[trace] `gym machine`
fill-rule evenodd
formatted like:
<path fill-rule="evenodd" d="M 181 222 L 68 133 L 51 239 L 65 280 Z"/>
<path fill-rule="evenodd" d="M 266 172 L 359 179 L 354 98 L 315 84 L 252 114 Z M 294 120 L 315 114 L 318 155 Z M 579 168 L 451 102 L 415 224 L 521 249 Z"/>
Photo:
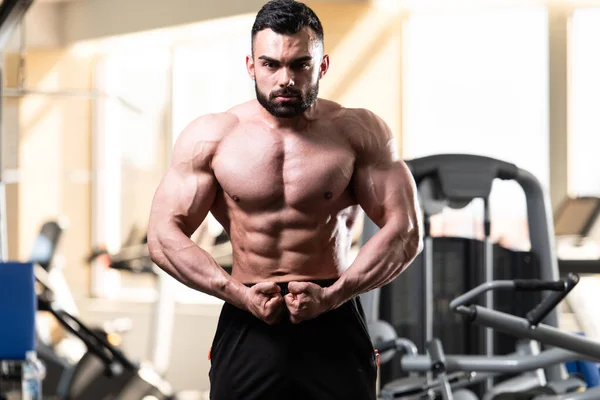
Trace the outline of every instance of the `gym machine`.
<path fill-rule="evenodd" d="M 540 279 L 551 282 L 559 278 L 558 268 L 554 250 L 554 235 L 549 202 L 537 179 L 530 173 L 512 164 L 491 158 L 467 154 L 443 154 L 405 161 L 417 184 L 424 216 L 424 251 L 400 277 L 385 287 L 361 295 L 368 324 L 383 320 L 391 324 L 398 334 L 423 348 L 437 336 L 451 353 L 468 355 L 483 354 L 490 357 L 498 354 L 499 337 L 491 329 L 475 330 L 451 312 L 448 306 L 449 300 L 482 282 L 489 282 L 495 279 Z M 531 252 L 517 255 L 492 243 L 490 238 L 491 224 L 489 210 L 489 196 L 495 179 L 516 181 L 525 193 Z M 485 242 L 459 238 L 434 238 L 429 234 L 430 218 L 446 207 L 458 209 L 469 205 L 475 199 L 483 199 Z M 487 292 L 481 304 L 493 310 L 496 303 L 511 314 L 523 314 L 526 307 L 536 303 L 540 294 L 529 297 L 503 297 L 499 294 Z M 563 368 L 558 364 L 544 367 L 544 376 L 551 381 L 559 381 L 564 375 Z M 381 374 L 388 372 L 382 384 L 402 376 L 397 363 L 387 363 Z M 362 242 L 366 241 L 379 229 L 366 217 Z M 544 318 L 544 323 L 555 328 L 558 324 L 557 310 L 551 310 Z M 471 265 L 456 268 L 456 259 L 471 257 Z M 507 257 L 509 266 L 502 269 L 493 264 L 500 257 Z M 446 248 L 460 245 L 464 249 L 448 255 L 443 254 Z M 519 345 L 534 347 L 535 343 L 520 343 L 512 341 L 511 352 Z M 488 391 L 494 383 L 492 379 L 486 379 L 485 386 Z M 521 268 L 511 268 L 516 256 Z M 455 263 L 450 270 L 448 263 Z M 503 341 L 503 348 L 509 347 Z"/>
<path fill-rule="evenodd" d="M 57 387 L 59 391 L 53 395 L 65 400 L 113 398 L 117 399 L 140 400 L 145 398 L 162 399 L 174 399 L 175 395 L 169 384 L 162 379 L 152 368 L 132 361 L 115 346 L 110 343 L 107 338 L 96 330 L 90 328 L 78 318 L 61 308 L 54 300 L 55 294 L 50 285 L 45 279 L 37 275 L 38 282 L 42 282 L 43 290 L 38 296 L 39 310 L 50 312 L 62 326 L 82 341 L 85 345 L 87 350 L 79 361 L 70 369 L 65 371 L 60 383 Z"/>
<path fill-rule="evenodd" d="M 52 266 L 55 253 L 63 233 L 63 227 L 55 221 L 48 221 L 43 224 L 37 237 L 28 263 L 0 264 L 0 317 L 3 322 L 0 326 L 0 359 L 12 361 L 0 370 L 0 392 L 9 391 L 13 396 L 22 392 L 20 380 L 26 377 L 20 364 L 29 361 L 40 370 L 39 380 L 42 384 L 39 392 L 48 398 L 66 400 L 87 400 L 113 398 L 129 400 L 156 399 L 175 399 L 179 396 L 150 364 L 133 361 L 109 340 L 109 332 L 102 328 L 88 326 L 69 309 L 69 293 L 65 293 L 65 287 L 58 290 L 52 285 L 60 281 L 60 271 L 55 271 Z M 48 336 L 44 334 L 44 324 L 35 315 L 48 312 L 71 335 L 59 342 L 62 351 L 58 352 L 56 342 L 46 340 Z M 19 320 L 27 322 L 27 331 L 26 335 L 17 329 Z M 28 279 L 31 287 L 30 291 L 23 289 L 19 283 Z M 37 282 L 37 291 L 33 285 Z"/>
<path fill-rule="evenodd" d="M 140 400 L 148 397 L 155 399 L 175 399 L 177 395 L 173 391 L 170 386 L 156 371 L 151 364 L 134 362 L 109 340 L 109 336 L 123 333 L 116 330 L 108 331 L 104 328 L 87 326 L 70 307 L 71 302 L 67 286 L 57 290 L 53 285 L 63 280 L 60 271 L 56 271 L 53 261 L 64 227 L 56 221 L 48 221 L 42 225 L 31 254 L 31 261 L 36 264 L 35 276 L 41 287 L 38 294 L 38 310 L 50 313 L 61 326 L 73 336 L 64 340 L 71 342 L 61 348 L 70 354 L 58 354 L 52 343 L 46 343 L 43 339 L 44 335 L 38 335 L 37 345 L 39 357 L 46 367 L 46 374 L 43 387 L 43 394 L 52 398 L 77 400 L 82 399 L 88 400 L 110 398 Z M 77 344 L 83 344 L 83 350 L 80 354 Z M 38 332 L 42 329 L 38 326 Z"/>
<path fill-rule="evenodd" d="M 105 327 L 90 327 L 77 316 L 76 310 L 70 311 L 69 306 L 68 286 L 59 291 L 52 287 L 57 282 L 61 282 L 61 272 L 56 270 L 52 262 L 61 237 L 63 233 L 63 227 L 55 221 L 49 221 L 43 224 L 31 254 L 31 260 L 37 264 L 36 277 L 42 288 L 38 296 L 39 310 L 49 312 L 66 331 L 73 335 L 72 340 L 84 345 L 83 353 L 60 357 L 51 346 L 38 338 L 38 346 L 40 358 L 47 367 L 44 382 L 44 394 L 54 398 L 65 399 L 90 399 L 113 398 L 139 400 L 149 397 L 155 399 L 174 399 L 178 396 L 150 363 L 139 363 L 130 359 L 118 347 L 109 340 L 110 335 L 123 334 L 116 323 L 112 323 L 112 331 L 107 331 Z M 117 259 L 118 264 L 122 263 L 124 259 Z M 63 351 L 72 347 L 62 346 Z M 72 353 L 77 353 L 79 349 L 74 349 Z"/>
<path fill-rule="evenodd" d="M 469 322 L 519 337 L 541 342 L 553 347 L 538 354 L 514 354 L 490 357 L 481 355 L 446 355 L 441 342 L 435 338 L 427 343 L 427 355 L 419 355 L 414 344 L 407 340 L 394 337 L 393 327 L 387 327 L 392 334 L 383 341 L 376 337 L 374 345 L 381 353 L 382 363 L 391 360 L 390 353 L 401 351 L 401 368 L 412 376 L 391 382 L 380 391 L 380 400 L 401 399 L 434 399 L 477 400 L 478 396 L 465 388 L 492 377 L 529 372 L 573 360 L 600 361 L 600 344 L 584 337 L 564 332 L 539 322 L 563 300 L 579 281 L 579 275 L 571 274 L 565 278 L 557 281 L 525 280 L 497 280 L 481 284 L 451 301 L 451 311 L 465 316 Z M 590 400 L 600 398 L 600 386 L 586 390 L 585 382 L 573 377 L 557 381 L 534 379 L 531 374 L 518 376 L 493 387 L 482 396 L 481 400 L 508 400 L 512 399 L 533 400 Z M 534 291 L 550 290 L 553 292 L 522 318 L 475 304 L 476 298 L 493 291 Z M 432 372 L 435 376 L 433 380 L 418 374 Z M 384 326 L 389 324 L 379 322 Z"/>
<path fill-rule="evenodd" d="M 155 265 L 151 259 L 148 248 L 146 230 L 133 226 L 130 231 L 126 240 L 122 243 L 118 252 L 109 252 L 106 248 L 101 246 L 92 250 L 87 260 L 94 269 L 94 265 L 101 257 L 108 268 L 134 274 L 144 274 L 151 275 L 155 283 L 157 297 L 155 302 L 152 321 L 150 354 L 154 369 L 161 375 L 166 374 L 170 361 L 170 349 L 172 340 L 176 301 L 175 296 L 177 283 L 170 276 Z M 209 251 L 222 268 L 229 273 L 231 272 L 232 254 L 231 243 L 221 227 L 220 234 L 216 235 L 204 224 L 193 234 L 192 239 L 205 250 Z"/>

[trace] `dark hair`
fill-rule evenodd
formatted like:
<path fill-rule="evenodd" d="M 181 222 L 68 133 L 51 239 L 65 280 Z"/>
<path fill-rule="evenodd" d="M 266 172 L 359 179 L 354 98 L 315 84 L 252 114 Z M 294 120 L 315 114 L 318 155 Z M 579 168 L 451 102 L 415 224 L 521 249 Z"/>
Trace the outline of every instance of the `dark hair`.
<path fill-rule="evenodd" d="M 323 28 L 319 19 L 312 9 L 303 3 L 293 0 L 269 0 L 258 12 L 251 31 L 252 49 L 253 50 L 254 38 L 258 32 L 267 28 L 279 34 L 293 35 L 297 33 L 305 27 L 310 27 L 316 34 L 318 40 L 322 42 L 324 37 Z"/>

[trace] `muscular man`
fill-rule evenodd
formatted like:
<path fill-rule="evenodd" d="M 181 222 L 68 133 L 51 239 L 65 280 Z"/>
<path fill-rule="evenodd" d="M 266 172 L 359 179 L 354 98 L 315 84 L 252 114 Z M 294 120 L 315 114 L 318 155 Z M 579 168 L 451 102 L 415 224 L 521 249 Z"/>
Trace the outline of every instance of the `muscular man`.
<path fill-rule="evenodd" d="M 319 18 L 304 4 L 290 0 L 269 1 L 258 13 L 252 29 L 252 53 L 246 60 L 248 75 L 255 81 L 256 99 L 221 113 L 201 116 L 184 128 L 173 149 L 172 162 L 154 197 L 149 226 L 148 243 L 153 261 L 173 277 L 190 287 L 224 300 L 211 352 L 211 400 L 244 399 L 374 399 L 376 374 L 375 354 L 363 320 L 357 295 L 394 281 L 423 248 L 414 180 L 404 163 L 395 154 L 393 136 L 383 120 L 368 110 L 347 108 L 317 97 L 319 81 L 328 70 L 329 58 L 324 54 L 323 31 Z M 208 254 L 188 239 L 210 211 L 229 235 L 233 249 L 233 268 L 230 276 Z M 362 248 L 353 262 L 347 265 L 353 226 L 361 208 L 381 228 Z"/>

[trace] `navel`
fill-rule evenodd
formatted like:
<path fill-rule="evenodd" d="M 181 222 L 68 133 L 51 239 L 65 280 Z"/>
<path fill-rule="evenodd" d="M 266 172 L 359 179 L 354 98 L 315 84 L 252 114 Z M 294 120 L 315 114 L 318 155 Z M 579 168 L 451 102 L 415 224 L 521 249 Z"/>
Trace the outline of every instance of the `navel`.
<path fill-rule="evenodd" d="M 327 200 L 328 200 L 332 199 L 333 195 L 333 193 L 329 191 L 328 191 L 324 194 L 324 198 Z"/>

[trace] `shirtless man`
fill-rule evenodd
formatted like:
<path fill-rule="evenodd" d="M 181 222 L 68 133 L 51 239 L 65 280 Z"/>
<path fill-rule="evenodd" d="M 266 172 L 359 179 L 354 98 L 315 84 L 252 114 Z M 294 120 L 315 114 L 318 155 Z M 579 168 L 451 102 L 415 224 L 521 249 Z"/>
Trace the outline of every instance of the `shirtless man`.
<path fill-rule="evenodd" d="M 351 109 L 317 97 L 318 83 L 328 70 L 329 58 L 324 53 L 322 26 L 317 16 L 304 4 L 290 0 L 275 0 L 265 4 L 256 17 L 252 32 L 252 55 L 246 58 L 247 72 L 255 82 L 257 99 L 237 106 L 223 113 L 200 116 L 184 129 L 173 148 L 172 163 L 154 196 L 148 232 L 148 245 L 154 262 L 181 283 L 225 301 L 211 350 L 211 399 L 305 399 L 375 399 L 376 364 L 374 351 L 361 312 L 358 295 L 392 282 L 414 259 L 423 248 L 415 184 L 405 164 L 396 155 L 392 133 L 381 119 L 365 109 Z M 229 276 L 208 253 L 194 244 L 189 238 L 211 211 L 229 235 L 233 249 L 233 270 Z M 360 250 L 351 266 L 347 263 L 352 233 L 360 208 L 381 228 Z"/>

